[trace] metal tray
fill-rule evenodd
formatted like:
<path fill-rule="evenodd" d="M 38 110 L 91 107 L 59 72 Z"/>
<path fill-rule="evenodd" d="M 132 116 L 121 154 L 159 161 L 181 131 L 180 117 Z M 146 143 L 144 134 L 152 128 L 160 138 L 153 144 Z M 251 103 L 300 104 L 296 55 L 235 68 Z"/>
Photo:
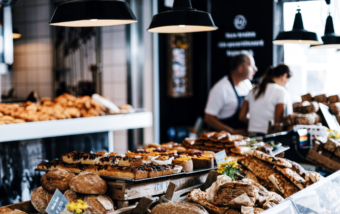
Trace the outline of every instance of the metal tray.
<path fill-rule="evenodd" d="M 189 172 L 181 172 L 176 174 L 172 174 L 168 175 L 155 177 L 142 179 L 138 179 L 136 180 L 132 178 L 119 177 L 111 176 L 106 176 L 100 175 L 103 179 L 110 180 L 120 180 L 125 181 L 136 182 L 149 181 L 161 178 L 172 177 L 183 175 L 189 175 L 201 172 L 207 172 L 211 170 L 215 170 L 218 168 L 216 167 L 212 168 L 210 168 L 194 170 Z M 48 172 L 51 170 L 47 170 L 41 169 L 36 168 L 35 171 L 41 171 Z"/>

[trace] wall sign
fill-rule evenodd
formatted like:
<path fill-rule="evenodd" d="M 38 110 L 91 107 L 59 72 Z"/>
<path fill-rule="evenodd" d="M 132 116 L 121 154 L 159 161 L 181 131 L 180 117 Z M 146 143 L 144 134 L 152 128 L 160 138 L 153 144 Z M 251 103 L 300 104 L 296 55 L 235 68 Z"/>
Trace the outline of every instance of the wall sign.
<path fill-rule="evenodd" d="M 212 85 L 218 81 L 221 78 L 229 73 L 229 61 L 232 57 L 241 53 L 246 52 L 254 56 L 257 66 L 259 70 L 255 78 L 262 76 L 268 66 L 272 65 L 273 61 L 273 47 L 272 43 L 273 37 L 273 1 L 269 0 L 216 0 L 211 1 L 212 7 L 211 13 L 216 25 L 219 29 L 216 31 L 212 32 Z"/>

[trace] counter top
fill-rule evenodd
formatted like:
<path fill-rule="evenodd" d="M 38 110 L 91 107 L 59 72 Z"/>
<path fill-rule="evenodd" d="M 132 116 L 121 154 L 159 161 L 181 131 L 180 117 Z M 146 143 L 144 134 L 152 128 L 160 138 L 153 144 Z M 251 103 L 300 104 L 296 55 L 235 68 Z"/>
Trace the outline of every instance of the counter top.
<path fill-rule="evenodd" d="M 151 127 L 153 123 L 152 112 L 139 112 L 137 113 L 133 113 L 117 115 L 110 115 L 97 117 L 79 118 L 69 119 L 50 121 L 32 122 L 17 124 L 12 124 L 0 125 L 0 143 L 4 142 L 44 138 L 53 137 L 73 135 L 110 131 L 114 131 L 132 129 Z"/>

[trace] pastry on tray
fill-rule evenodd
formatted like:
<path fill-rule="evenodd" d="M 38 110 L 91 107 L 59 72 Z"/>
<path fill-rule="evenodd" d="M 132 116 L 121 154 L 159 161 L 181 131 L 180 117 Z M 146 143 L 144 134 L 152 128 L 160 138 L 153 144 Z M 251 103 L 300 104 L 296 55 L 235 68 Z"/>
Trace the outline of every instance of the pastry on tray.
<path fill-rule="evenodd" d="M 204 140 L 209 140 L 211 136 L 212 137 L 216 132 L 208 132 L 206 133 L 205 133 L 199 136 L 199 139 Z"/>
<path fill-rule="evenodd" d="M 223 139 L 229 139 L 231 137 L 230 133 L 229 133 L 225 131 L 221 131 L 221 132 L 216 133 L 209 138 L 209 140 L 213 141 L 214 142 L 218 142 L 222 140 Z"/>
<path fill-rule="evenodd" d="M 193 162 L 190 156 L 186 155 L 175 155 L 171 157 L 175 157 L 174 158 L 172 162 L 173 164 L 178 165 L 183 167 L 182 170 L 185 171 L 193 171 Z"/>
<path fill-rule="evenodd" d="M 197 151 L 195 152 L 191 152 L 190 151 L 189 156 L 191 156 L 193 163 L 194 169 L 198 169 L 213 168 L 214 166 L 214 154 L 213 152 L 203 151 Z"/>

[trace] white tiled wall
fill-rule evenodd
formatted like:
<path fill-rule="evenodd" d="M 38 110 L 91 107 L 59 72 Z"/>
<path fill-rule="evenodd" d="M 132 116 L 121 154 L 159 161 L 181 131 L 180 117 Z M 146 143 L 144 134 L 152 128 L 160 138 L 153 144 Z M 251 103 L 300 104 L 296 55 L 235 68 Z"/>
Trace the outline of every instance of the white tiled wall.
<path fill-rule="evenodd" d="M 35 91 L 42 97 L 52 97 L 52 68 L 53 64 L 52 59 L 53 55 L 52 51 L 51 34 L 51 29 L 48 23 L 50 18 L 50 10 L 49 1 L 37 0 L 32 0 L 28 1 L 21 1 L 13 7 L 13 26 L 19 30 L 22 35 L 22 38 L 18 40 L 14 40 L 14 60 L 12 73 L 4 76 L 12 76 L 12 81 L 11 86 L 15 88 L 15 95 L 20 98 L 24 98 L 28 95 L 30 91 Z"/>
<path fill-rule="evenodd" d="M 125 27 L 123 24 L 122 26 L 102 27 L 102 53 L 103 73 L 102 78 L 103 82 L 103 95 L 107 97 L 117 105 L 119 106 L 123 105 L 127 103 L 127 70 L 126 47 L 126 38 Z M 117 132 L 114 132 L 115 151 L 119 153 L 125 153 L 128 147 L 127 138 L 127 131 L 121 131 Z"/>
<path fill-rule="evenodd" d="M 1 82 L 1 87 L 4 94 L 12 87 L 15 87 L 15 95 L 20 98 L 24 98 L 33 90 L 37 91 L 41 97 L 52 97 L 52 74 L 53 64 L 52 59 L 53 55 L 51 35 L 51 28 L 48 24 L 51 15 L 48 0 L 23 0 L 13 7 L 13 26 L 17 28 L 22 34 L 22 38 L 14 41 L 14 58 L 13 71 L 5 75 L 2 75 Z M 120 106 L 127 103 L 127 72 L 125 26 L 104 27 L 101 29 L 102 35 L 103 90 L 103 95 L 107 97 L 117 105 Z M 125 153 L 127 149 L 127 131 L 114 132 L 115 151 Z"/>

